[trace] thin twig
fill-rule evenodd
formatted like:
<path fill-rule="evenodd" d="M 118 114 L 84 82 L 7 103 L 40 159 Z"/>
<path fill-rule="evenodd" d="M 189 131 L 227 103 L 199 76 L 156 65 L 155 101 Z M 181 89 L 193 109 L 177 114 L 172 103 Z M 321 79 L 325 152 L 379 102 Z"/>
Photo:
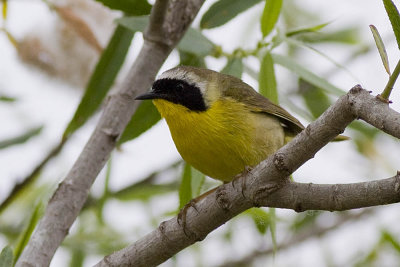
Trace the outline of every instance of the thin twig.
<path fill-rule="evenodd" d="M 383 99 L 388 100 L 395 83 L 400 73 L 400 60 L 399 60 L 392 74 L 391 75 L 387 84 L 385 87 L 384 91 L 380 95 Z"/>

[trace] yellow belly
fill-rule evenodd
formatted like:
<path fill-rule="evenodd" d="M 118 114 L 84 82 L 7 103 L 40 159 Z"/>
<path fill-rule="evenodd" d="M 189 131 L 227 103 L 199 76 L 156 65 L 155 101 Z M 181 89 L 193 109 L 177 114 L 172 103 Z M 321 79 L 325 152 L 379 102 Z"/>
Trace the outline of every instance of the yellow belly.
<path fill-rule="evenodd" d="M 158 99 L 153 101 L 160 113 L 165 118 L 177 149 L 185 161 L 206 175 L 219 180 L 226 181 L 230 181 L 247 167 L 255 166 L 283 145 L 284 141 L 284 132 L 278 120 L 272 116 L 261 113 L 255 113 L 247 110 L 243 104 L 233 101 L 228 100 L 215 102 L 206 112 L 195 112 L 191 111 L 185 107 L 163 100 Z"/>

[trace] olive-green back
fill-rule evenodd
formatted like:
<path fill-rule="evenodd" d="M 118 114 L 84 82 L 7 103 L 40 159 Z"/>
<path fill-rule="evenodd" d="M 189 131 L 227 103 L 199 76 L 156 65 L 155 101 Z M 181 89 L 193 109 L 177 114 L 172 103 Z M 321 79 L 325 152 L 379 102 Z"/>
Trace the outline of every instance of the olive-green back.
<path fill-rule="evenodd" d="M 300 121 L 299 121 L 284 109 L 278 105 L 274 104 L 268 99 L 257 92 L 251 87 L 239 79 L 231 77 L 227 80 L 224 74 L 221 78 L 225 80 L 224 82 L 226 88 L 223 92 L 223 96 L 230 97 L 238 101 L 246 104 L 246 105 L 251 111 L 256 112 L 264 113 L 276 116 L 286 128 L 290 133 L 296 134 L 302 131 L 304 128 Z"/>

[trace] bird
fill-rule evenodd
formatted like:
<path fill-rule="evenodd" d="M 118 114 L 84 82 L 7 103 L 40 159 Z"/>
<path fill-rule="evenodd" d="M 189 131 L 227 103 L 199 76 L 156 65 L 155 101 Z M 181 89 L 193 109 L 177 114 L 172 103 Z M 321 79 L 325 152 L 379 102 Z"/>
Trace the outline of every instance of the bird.
<path fill-rule="evenodd" d="M 207 69 L 188 66 L 179 66 L 163 72 L 155 81 L 150 91 L 137 97 L 136 100 L 152 100 L 155 106 L 161 115 L 166 121 L 177 150 L 186 162 L 209 177 L 228 183 L 247 169 L 255 166 L 275 152 L 305 128 L 302 123 L 283 108 L 260 94 L 249 85 L 236 77 Z"/>

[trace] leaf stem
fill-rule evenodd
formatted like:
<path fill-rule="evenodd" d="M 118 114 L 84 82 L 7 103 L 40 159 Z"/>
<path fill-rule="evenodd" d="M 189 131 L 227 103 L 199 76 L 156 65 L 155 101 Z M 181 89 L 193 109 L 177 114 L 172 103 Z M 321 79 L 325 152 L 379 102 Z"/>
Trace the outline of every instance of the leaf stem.
<path fill-rule="evenodd" d="M 384 90 L 380 96 L 384 99 L 388 100 L 388 99 L 390 95 L 394 85 L 400 73 L 400 60 L 399 60 L 392 74 L 389 78 L 388 82 Z"/>

